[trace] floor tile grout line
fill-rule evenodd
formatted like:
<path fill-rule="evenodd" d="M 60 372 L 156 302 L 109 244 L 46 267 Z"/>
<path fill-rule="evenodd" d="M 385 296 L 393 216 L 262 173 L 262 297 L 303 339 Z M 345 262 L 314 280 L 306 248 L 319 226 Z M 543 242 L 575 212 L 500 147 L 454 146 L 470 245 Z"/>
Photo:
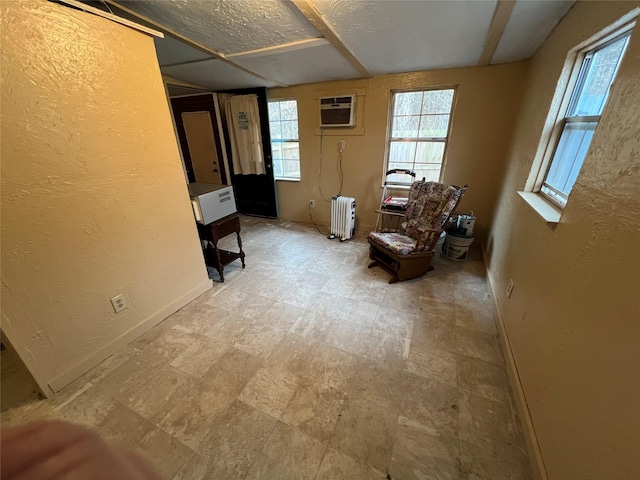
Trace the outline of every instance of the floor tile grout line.
<path fill-rule="evenodd" d="M 491 398 L 486 398 L 466 386 L 463 385 L 461 381 L 459 365 L 461 358 L 466 358 L 473 359 L 479 362 L 483 362 L 495 366 L 498 368 L 502 368 L 501 366 L 477 357 L 467 356 L 456 350 L 453 352 L 455 364 L 455 385 L 458 393 L 466 392 L 483 398 L 489 401 L 496 401 Z M 356 359 L 360 362 L 364 362 L 368 364 L 374 365 L 378 368 L 383 368 L 388 369 L 393 364 L 385 359 L 376 359 L 374 356 L 361 353 L 353 353 L 338 346 L 337 349 L 346 354 Z M 208 296 L 202 303 L 205 303 L 210 301 L 226 291 L 231 292 L 235 289 L 242 289 L 247 287 L 246 279 L 249 277 L 243 276 L 240 270 L 233 278 L 234 282 L 229 282 L 220 289 L 213 295 Z M 474 331 L 466 325 L 458 325 L 455 316 L 455 310 L 453 322 L 454 327 L 453 331 L 454 345 L 458 344 L 458 333 L 467 330 Z M 424 310 L 421 306 L 421 302 L 415 302 L 410 305 L 406 305 L 406 311 L 413 311 L 412 315 L 419 314 L 422 319 Z M 461 453 L 460 424 L 460 416 L 458 412 L 456 416 L 456 426 L 458 450 L 458 457 L 460 457 Z M 198 381 L 201 380 L 200 379 L 170 364 L 176 359 L 169 358 L 161 365 L 168 366 Z M 409 285 L 408 283 L 407 288 L 412 288 L 415 293 L 414 296 L 419 293 L 427 298 L 429 298 L 431 294 L 422 292 L 426 292 L 421 286 L 419 290 L 415 285 Z M 395 431 L 393 435 L 394 442 L 398 441 L 397 440 L 399 421 L 400 415 L 398 414 L 395 424 Z M 335 435 L 335 430 L 338 423 L 336 420 L 336 423 L 332 425 L 332 429 L 327 441 L 330 442 Z M 408 371 L 406 359 L 403 359 L 399 367 L 404 373 Z M 413 334 L 415 330 L 415 324 L 408 341 L 409 343 L 408 348 L 409 352 L 413 348 L 412 341 Z M 272 350 L 263 357 L 259 356 L 264 366 L 264 362 L 268 362 L 270 356 L 272 352 Z M 282 421 L 282 420 L 271 415 L 258 408 L 257 410 L 261 411 L 272 418 L 276 418 L 276 422 L 274 425 L 274 429 L 278 421 Z M 320 461 L 319 466 L 322 464 L 330 447 L 328 446 L 325 450 L 322 458 Z M 113 400 L 117 402 L 134 413 L 137 413 L 116 399 Z M 374 327 L 368 325 L 364 325 L 370 333 L 373 332 Z M 260 270 L 270 275 L 271 267 L 269 267 L 262 270 Z M 329 385 L 323 381 L 318 384 L 333 388 L 332 385 Z M 154 426 L 168 434 L 163 428 L 156 424 Z M 461 473 L 462 467 L 459 458 L 458 458 L 459 470 Z M 322 343 L 326 345 L 331 345 L 331 342 L 326 342 L 323 338 Z M 233 348 L 234 343 L 233 341 L 229 343 L 229 349 Z M 381 291 L 381 295 L 386 295 L 387 289 Z M 286 370 L 296 373 L 293 369 L 285 367 Z M 351 300 L 354 294 L 351 293 L 347 301 Z M 344 405 L 341 405 L 340 412 L 344 412 Z M 429 379 L 431 377 L 419 375 L 417 376 Z M 294 397 L 292 396 L 287 403 L 288 406 Z M 291 334 L 290 328 L 284 336 Z M 241 394 L 239 392 L 234 398 L 240 401 L 237 397 Z M 275 301 L 276 300 L 264 294 L 265 298 L 270 298 Z M 437 378 L 431 378 L 434 382 L 438 382 Z M 306 307 L 302 307 L 305 311 L 310 309 Z M 368 300 L 361 300 L 365 302 L 372 303 Z M 382 307 L 379 306 L 375 306 L 378 310 Z M 194 451 L 190 447 L 186 446 L 189 450 Z M 175 357 L 177 358 L 183 353 L 180 353 Z M 318 477 L 319 468 L 315 476 Z M 254 222 L 253 225 L 259 225 L 258 223 Z M 270 436 L 273 430 L 270 430 L 269 434 Z M 146 418 L 144 416 L 137 414 L 143 418 Z M 342 452 L 344 454 L 348 456 L 349 454 Z M 302 261 L 300 265 L 305 264 Z M 250 316 L 248 320 L 252 320 Z M 303 233 L 298 234 L 303 236 Z M 491 333 L 489 332 L 481 332 L 484 333 Z M 188 345 L 187 349 L 191 347 Z M 255 238 L 258 238 L 257 234 Z M 393 451 L 393 445 L 391 449 Z M 286 404 L 284 408 L 286 409 Z"/>

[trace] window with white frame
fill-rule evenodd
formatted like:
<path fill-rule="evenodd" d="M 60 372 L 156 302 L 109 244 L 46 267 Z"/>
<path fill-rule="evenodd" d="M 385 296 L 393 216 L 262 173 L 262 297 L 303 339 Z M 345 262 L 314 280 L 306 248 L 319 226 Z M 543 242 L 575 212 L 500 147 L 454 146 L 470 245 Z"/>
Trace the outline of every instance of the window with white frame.
<path fill-rule="evenodd" d="M 424 178 L 430 181 L 439 181 L 441 177 L 449 133 L 450 119 L 454 97 L 454 88 L 416 91 L 392 92 L 392 113 L 388 147 L 387 170 L 398 169 L 407 169 L 415 171 L 417 179 Z M 398 184 L 407 183 L 407 176 L 398 175 L 396 179 L 392 174 L 387 180 Z"/>
<path fill-rule="evenodd" d="M 295 100 L 274 100 L 268 102 L 268 110 L 274 175 L 276 179 L 300 180 L 300 162 L 298 128 L 298 117 L 297 104 Z"/>
<path fill-rule="evenodd" d="M 614 80 L 629 39 L 630 29 L 607 39 L 601 39 L 596 45 L 592 45 L 580 51 L 574 67 L 578 72 L 575 82 L 565 94 L 569 99 L 565 109 L 560 112 L 552 135 L 547 146 L 547 156 L 539 175 L 540 193 L 559 207 L 564 207 L 578 176 L 608 98 L 610 88 Z"/>

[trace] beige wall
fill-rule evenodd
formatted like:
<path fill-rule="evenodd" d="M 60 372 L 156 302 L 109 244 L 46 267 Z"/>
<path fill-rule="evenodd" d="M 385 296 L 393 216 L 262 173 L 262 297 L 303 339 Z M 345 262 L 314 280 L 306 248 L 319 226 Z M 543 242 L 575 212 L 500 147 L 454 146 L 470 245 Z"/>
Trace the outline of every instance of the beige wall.
<path fill-rule="evenodd" d="M 515 194 L 525 186 L 556 86 L 568 51 L 637 6 L 639 2 L 578 2 L 531 60 L 527 90 L 509 155 L 507 175 L 488 244 L 488 266 L 548 477 L 553 480 L 618 479 L 640 479 L 640 203 L 640 30 L 636 27 L 601 121 L 583 167 L 556 230 L 552 230 Z M 503 293 L 510 278 L 516 283 L 510 300 Z"/>
<path fill-rule="evenodd" d="M 501 66 L 463 68 L 382 76 L 366 80 L 330 82 L 269 90 L 269 98 L 295 98 L 298 103 L 301 165 L 301 182 L 277 181 L 277 188 L 280 214 L 283 219 L 309 222 L 308 201 L 315 198 L 314 221 L 326 225 L 330 224 L 330 203 L 321 199 L 318 186 L 318 174 L 320 162 L 319 110 L 318 97 L 358 93 L 357 129 L 324 130 L 322 187 L 327 196 L 337 193 L 339 184 L 336 166 L 338 139 L 346 140 L 343 164 L 345 181 L 342 194 L 355 197 L 357 202 L 357 227 L 360 234 L 366 234 L 375 224 L 375 209 L 379 206 L 383 178 L 390 94 L 391 90 L 441 86 L 457 86 L 457 95 L 444 178 L 445 182 L 461 185 L 469 183 L 469 189 L 461 205 L 461 211 L 473 210 L 477 217 L 477 232 L 482 239 L 486 234 L 491 222 L 504 172 L 506 154 L 528 64 L 522 62 Z"/>
<path fill-rule="evenodd" d="M 152 38 L 114 23 L 45 1 L 24 2 L 2 2 L 2 146 L 2 328 L 42 388 L 58 389 L 106 357 L 118 346 L 135 337 L 210 287 L 199 245 Z M 129 308 L 116 316 L 108 299 L 123 291 L 128 296 Z"/>

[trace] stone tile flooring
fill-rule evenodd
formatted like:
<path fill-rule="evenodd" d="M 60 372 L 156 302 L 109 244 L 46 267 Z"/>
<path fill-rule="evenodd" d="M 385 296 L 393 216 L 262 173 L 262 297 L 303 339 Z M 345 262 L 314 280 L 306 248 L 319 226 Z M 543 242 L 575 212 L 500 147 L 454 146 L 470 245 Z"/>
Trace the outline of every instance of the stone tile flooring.
<path fill-rule="evenodd" d="M 17 423 L 40 417 L 64 418 L 93 428 L 112 441 L 136 449 L 150 457 L 167 479 L 475 479 L 530 479 L 530 473 L 519 421 L 515 414 L 480 253 L 476 249 L 469 260 L 461 263 L 435 258 L 436 270 L 421 279 L 388 285 L 389 276 L 378 268 L 367 269 L 368 244 L 361 238 L 343 243 L 328 240 L 308 225 L 244 217 L 243 232 L 247 269 L 234 264 L 225 269 L 225 280 L 66 388 L 53 399 L 36 401 L 3 413 L 3 423 Z"/>

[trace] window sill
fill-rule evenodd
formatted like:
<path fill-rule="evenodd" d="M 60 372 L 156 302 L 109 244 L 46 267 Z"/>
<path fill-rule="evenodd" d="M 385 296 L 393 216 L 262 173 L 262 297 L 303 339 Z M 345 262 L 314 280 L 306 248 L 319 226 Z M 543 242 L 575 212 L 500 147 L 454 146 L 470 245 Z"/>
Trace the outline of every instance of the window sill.
<path fill-rule="evenodd" d="M 550 228 L 555 229 L 560 220 L 562 211 L 544 199 L 544 197 L 538 193 L 533 192 L 517 191 L 518 195 L 545 221 Z"/>
<path fill-rule="evenodd" d="M 322 136 L 326 137 L 331 136 L 362 136 L 366 133 L 364 127 L 341 128 L 341 127 L 329 127 L 325 128 L 316 128 L 314 132 L 315 136 Z"/>
<path fill-rule="evenodd" d="M 294 182 L 299 182 L 302 180 L 299 178 L 280 178 L 276 177 L 275 180 L 277 181 Z"/>

